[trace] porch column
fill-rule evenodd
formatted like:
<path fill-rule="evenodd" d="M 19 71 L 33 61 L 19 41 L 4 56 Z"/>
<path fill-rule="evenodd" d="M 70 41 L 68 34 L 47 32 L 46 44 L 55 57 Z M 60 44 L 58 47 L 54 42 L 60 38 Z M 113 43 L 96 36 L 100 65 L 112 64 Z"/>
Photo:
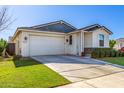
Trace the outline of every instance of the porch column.
<path fill-rule="evenodd" d="M 83 51 L 84 53 L 84 32 L 82 30 L 81 33 L 80 36 L 81 34 L 80 39 L 80 44 L 81 46 L 80 49 L 81 47 L 80 52 L 80 56 Z"/>

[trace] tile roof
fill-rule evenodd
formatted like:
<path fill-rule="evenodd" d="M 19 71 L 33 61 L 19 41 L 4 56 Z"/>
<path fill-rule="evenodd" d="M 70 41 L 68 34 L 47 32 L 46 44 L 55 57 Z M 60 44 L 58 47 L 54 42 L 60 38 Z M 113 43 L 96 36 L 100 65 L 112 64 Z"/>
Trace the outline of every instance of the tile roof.
<path fill-rule="evenodd" d="M 124 42 L 124 38 L 120 38 L 115 40 L 118 42 Z"/>

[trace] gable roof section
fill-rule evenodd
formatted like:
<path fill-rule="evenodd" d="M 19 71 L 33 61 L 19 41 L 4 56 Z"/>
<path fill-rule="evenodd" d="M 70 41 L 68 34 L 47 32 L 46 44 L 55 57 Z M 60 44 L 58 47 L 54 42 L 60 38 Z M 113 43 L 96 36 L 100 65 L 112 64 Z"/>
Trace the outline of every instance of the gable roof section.
<path fill-rule="evenodd" d="M 83 28 L 78 29 L 80 30 L 89 31 L 93 31 L 102 27 L 98 24 L 92 24 L 94 25 L 87 26 Z"/>
<path fill-rule="evenodd" d="M 101 27 L 109 33 L 109 34 L 113 34 L 113 32 L 109 30 L 109 29 L 104 26 Z"/>
<path fill-rule="evenodd" d="M 109 34 L 113 34 L 111 31 L 104 26 L 102 26 L 98 24 L 93 24 L 95 25 L 91 25 L 80 29 L 78 30 L 90 31 L 94 31 L 101 28 L 108 32 Z"/>
<path fill-rule="evenodd" d="M 66 33 L 71 32 L 77 29 L 78 28 L 76 28 L 70 24 L 62 20 L 58 21 L 48 23 L 35 26 L 29 27 L 32 29 L 40 30 L 45 31 L 53 31 L 56 32 L 54 31 L 58 32 L 62 32 Z"/>

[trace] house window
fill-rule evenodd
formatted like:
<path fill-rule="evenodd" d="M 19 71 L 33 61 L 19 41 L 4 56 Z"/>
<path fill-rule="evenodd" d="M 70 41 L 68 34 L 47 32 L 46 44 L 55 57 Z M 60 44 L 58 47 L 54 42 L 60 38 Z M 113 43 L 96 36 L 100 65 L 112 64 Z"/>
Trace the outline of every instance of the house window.
<path fill-rule="evenodd" d="M 72 35 L 70 35 L 69 38 L 69 44 L 72 45 Z"/>
<path fill-rule="evenodd" d="M 102 47 L 104 46 L 104 35 L 103 34 L 99 34 L 99 46 Z"/>

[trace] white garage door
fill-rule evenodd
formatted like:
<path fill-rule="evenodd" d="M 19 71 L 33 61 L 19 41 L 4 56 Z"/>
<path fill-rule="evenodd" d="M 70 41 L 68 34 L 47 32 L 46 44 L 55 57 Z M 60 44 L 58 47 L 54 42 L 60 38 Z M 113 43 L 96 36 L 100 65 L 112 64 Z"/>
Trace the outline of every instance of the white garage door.
<path fill-rule="evenodd" d="M 60 54 L 64 54 L 64 37 L 56 37 L 42 36 L 30 36 L 30 43 L 29 47 L 30 51 L 29 52 L 30 56 L 43 55 L 53 55 Z"/>

